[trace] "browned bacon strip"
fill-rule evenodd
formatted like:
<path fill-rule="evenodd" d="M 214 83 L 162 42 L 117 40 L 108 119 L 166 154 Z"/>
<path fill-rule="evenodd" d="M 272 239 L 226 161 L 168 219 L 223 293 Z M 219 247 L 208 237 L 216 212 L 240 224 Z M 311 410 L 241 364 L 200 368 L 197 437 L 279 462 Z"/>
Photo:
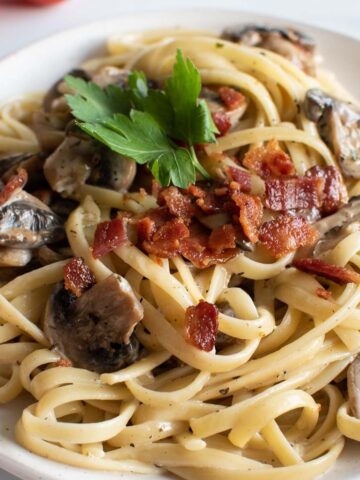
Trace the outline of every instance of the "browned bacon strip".
<path fill-rule="evenodd" d="M 182 218 L 186 221 L 191 219 L 195 215 L 195 210 L 191 203 L 189 196 L 183 193 L 177 188 L 173 186 L 169 186 L 171 187 L 166 188 L 159 193 L 158 200 L 159 205 L 166 205 L 168 208 L 170 213 L 174 216 Z"/>
<path fill-rule="evenodd" d="M 317 230 L 306 222 L 302 217 L 294 217 L 287 214 L 279 216 L 277 219 L 271 221 L 265 222 L 260 228 L 259 240 L 270 253 L 273 257 L 280 258 L 288 253 L 296 251 L 299 247 L 312 245 L 317 241 L 319 234 Z"/>
<path fill-rule="evenodd" d="M 341 207 L 348 202 L 348 194 L 340 172 L 333 166 L 319 167 L 321 166 L 314 166 L 306 172 L 306 177 L 321 179 L 323 184 L 322 187 L 322 193 L 321 212 L 327 215 L 336 212 Z"/>
<path fill-rule="evenodd" d="M 212 118 L 216 127 L 217 128 L 219 132 L 219 136 L 223 136 L 228 132 L 232 125 L 230 119 L 229 115 L 225 112 L 219 111 L 217 112 L 212 112 Z"/>
<path fill-rule="evenodd" d="M 124 217 L 113 218 L 111 221 L 106 221 L 98 224 L 95 232 L 92 253 L 94 258 L 99 258 L 112 251 L 116 248 L 121 246 L 128 242 L 126 227 L 126 221 Z"/>
<path fill-rule="evenodd" d="M 20 168 L 16 175 L 12 176 L 3 188 L 0 193 L 0 206 L 7 202 L 12 195 L 17 191 L 21 190 L 26 184 L 28 179 L 28 175 L 26 169 Z"/>
<path fill-rule="evenodd" d="M 231 197 L 232 199 L 240 210 L 239 215 L 239 222 L 246 236 L 252 243 L 256 243 L 258 239 L 258 229 L 261 222 L 262 217 L 263 213 L 263 209 L 262 204 L 258 196 L 249 195 L 241 192 L 234 192 Z"/>
<path fill-rule="evenodd" d="M 243 165 L 250 170 L 254 172 L 261 177 L 265 179 L 271 176 L 294 175 L 295 173 L 295 168 L 290 156 L 283 151 L 276 140 L 271 140 L 264 146 L 249 150 L 246 154 L 243 161 Z"/>
<path fill-rule="evenodd" d="M 242 94 L 236 90 L 230 87 L 223 86 L 218 89 L 218 94 L 228 110 L 234 110 L 238 108 L 246 103 L 246 97 Z"/>
<path fill-rule="evenodd" d="M 236 248 L 236 234 L 234 226 L 231 224 L 226 224 L 212 231 L 209 238 L 209 246 L 214 252 L 219 253 L 226 249 L 231 249 Z"/>
<path fill-rule="evenodd" d="M 85 263 L 83 257 L 73 257 L 64 267 L 64 283 L 65 289 L 69 291 L 78 297 L 86 290 L 93 286 L 96 282 L 95 277 L 89 268 Z"/>
<path fill-rule="evenodd" d="M 307 209 L 321 206 L 320 193 L 321 195 L 322 180 L 318 178 L 300 177 L 278 177 L 276 178 L 270 178 L 266 180 L 265 189 L 265 203 L 266 207 L 274 211 L 284 212 L 288 210 L 292 210 Z"/>
<path fill-rule="evenodd" d="M 228 175 L 229 173 L 231 179 L 239 184 L 239 187 L 242 192 L 246 193 L 250 193 L 251 189 L 251 176 L 248 172 L 235 167 L 228 167 Z"/>
<path fill-rule="evenodd" d="M 305 258 L 293 261 L 293 266 L 300 270 L 310 274 L 312 274 L 320 276 L 330 280 L 338 284 L 343 285 L 349 283 L 355 283 L 360 284 L 360 275 L 354 271 L 347 268 L 337 266 L 315 258 Z"/>
<path fill-rule="evenodd" d="M 142 245 L 143 248 L 147 253 L 152 254 L 161 258 L 170 258 L 177 255 L 180 247 L 180 242 L 185 238 L 189 237 L 189 231 L 182 218 L 174 218 L 168 221 L 157 230 L 156 230 L 149 241 L 144 241 Z"/>
<path fill-rule="evenodd" d="M 185 340 L 200 350 L 208 352 L 212 350 L 215 346 L 216 338 L 218 331 L 218 309 L 214 304 L 206 302 L 202 300 L 197 306 L 191 306 L 187 308 L 185 315 Z"/>

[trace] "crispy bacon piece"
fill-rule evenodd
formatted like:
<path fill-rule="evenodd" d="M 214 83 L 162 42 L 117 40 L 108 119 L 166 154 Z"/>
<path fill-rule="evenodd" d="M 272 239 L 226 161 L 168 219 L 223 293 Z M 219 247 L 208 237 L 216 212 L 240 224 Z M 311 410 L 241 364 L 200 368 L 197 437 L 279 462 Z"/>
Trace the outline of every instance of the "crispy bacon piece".
<path fill-rule="evenodd" d="M 319 287 L 318 289 L 317 287 L 315 294 L 319 297 L 327 300 L 331 298 L 332 294 L 332 292 L 321 287 Z"/>
<path fill-rule="evenodd" d="M 265 206 L 274 211 L 284 212 L 293 209 L 298 210 L 303 209 L 307 209 L 321 206 L 321 191 L 323 183 L 322 179 L 318 178 L 302 177 L 287 177 L 268 178 L 265 183 Z"/>
<path fill-rule="evenodd" d="M 28 175 L 26 170 L 20 167 L 17 174 L 11 177 L 3 188 L 0 193 L 0 206 L 7 202 L 14 193 L 19 190 L 23 189 L 28 179 Z"/>
<path fill-rule="evenodd" d="M 54 365 L 56 367 L 72 367 L 72 362 L 70 360 L 63 358 L 59 359 Z"/>
<path fill-rule="evenodd" d="M 281 149 L 277 140 L 271 140 L 264 146 L 256 148 L 247 152 L 243 160 L 243 165 L 250 170 L 254 172 L 261 177 L 265 179 L 271 176 L 293 175 L 296 173 L 294 165 L 289 155 Z"/>
<path fill-rule="evenodd" d="M 185 315 L 185 337 L 186 341 L 198 349 L 204 351 L 208 352 L 212 351 L 215 346 L 218 329 L 218 309 L 214 304 L 201 300 L 197 306 L 191 306 L 187 308 Z"/>
<path fill-rule="evenodd" d="M 258 229 L 260 225 L 263 214 L 263 209 L 261 201 L 259 197 L 253 195 L 249 195 L 244 193 L 235 191 L 231 197 L 232 199 L 240 210 L 239 215 L 239 222 L 246 236 L 252 243 L 256 243 L 258 239 Z"/>
<path fill-rule="evenodd" d="M 96 280 L 94 275 L 89 268 L 85 263 L 83 257 L 73 257 L 64 267 L 64 283 L 65 289 L 69 291 L 78 297 L 85 291 L 95 285 Z"/>
<path fill-rule="evenodd" d="M 188 189 L 188 191 L 193 197 L 198 198 L 202 198 L 206 196 L 206 191 L 199 187 L 199 186 L 192 184 L 191 184 Z"/>
<path fill-rule="evenodd" d="M 306 222 L 304 218 L 300 217 L 294 217 L 287 214 L 278 217 L 277 219 L 266 222 L 260 226 L 259 239 L 272 256 L 279 258 L 291 252 L 296 251 L 299 247 L 312 245 L 319 239 L 319 234 L 317 230 Z"/>
<path fill-rule="evenodd" d="M 250 193 L 251 189 L 251 176 L 248 172 L 235 167 L 230 166 L 229 168 L 228 166 L 228 173 L 231 179 L 239 184 L 239 189 L 245 193 Z"/>
<path fill-rule="evenodd" d="M 360 284 L 360 275 L 354 271 L 347 268 L 341 267 L 331 264 L 319 259 L 313 258 L 302 258 L 294 261 L 292 265 L 296 268 L 302 271 L 307 273 L 312 274 L 323 277 L 332 281 L 338 284 L 343 285 L 349 283 L 353 283 Z"/>
<path fill-rule="evenodd" d="M 180 218 L 173 218 L 160 227 L 152 236 L 151 240 L 143 242 L 142 246 L 146 252 L 161 258 L 171 258 L 178 254 L 181 240 L 185 238 L 189 237 L 189 230 L 184 222 L 184 220 Z"/>
<path fill-rule="evenodd" d="M 218 94 L 228 110 L 234 110 L 246 103 L 246 97 L 235 89 L 229 87 L 223 86 L 218 89 Z"/>
<path fill-rule="evenodd" d="M 219 253 L 226 249 L 231 249 L 236 248 L 236 232 L 234 226 L 230 224 L 226 224 L 212 231 L 209 238 L 209 247 L 217 253 Z"/>
<path fill-rule="evenodd" d="M 205 196 L 201 197 L 196 200 L 196 204 L 204 213 L 209 215 L 221 212 L 223 210 L 224 202 L 220 195 L 216 195 L 216 191 L 210 191 L 205 193 Z"/>
<path fill-rule="evenodd" d="M 219 111 L 217 112 L 212 112 L 212 118 L 216 127 L 217 128 L 219 132 L 218 136 L 223 136 L 228 132 L 232 125 L 231 122 L 229 115 L 225 112 Z"/>
<path fill-rule="evenodd" d="M 103 222 L 98 224 L 95 232 L 93 245 L 92 252 L 94 258 L 99 258 L 110 252 L 116 248 L 121 246 L 128 242 L 126 227 L 126 219 L 123 217 L 118 217 L 108 221 Z"/>
<path fill-rule="evenodd" d="M 209 236 L 206 230 L 199 225 L 193 224 L 190 230 L 190 237 L 183 239 L 180 244 L 179 253 L 194 264 L 198 268 L 205 268 L 213 265 L 225 263 L 236 255 L 239 249 L 235 248 L 226 248 L 221 251 L 216 251 L 209 246 Z"/>
<path fill-rule="evenodd" d="M 158 200 L 159 205 L 166 205 L 173 216 L 181 218 L 185 220 L 189 220 L 195 215 L 195 210 L 188 195 L 183 194 L 177 187 L 171 186 L 164 189 L 159 193 Z"/>
<path fill-rule="evenodd" d="M 341 175 L 337 168 L 333 166 L 319 167 L 321 166 L 314 166 L 307 171 L 305 175 L 310 178 L 316 178 L 323 181 L 322 190 L 322 197 L 321 212 L 327 215 L 336 212 L 341 207 L 348 202 L 348 196 L 346 188 Z"/>

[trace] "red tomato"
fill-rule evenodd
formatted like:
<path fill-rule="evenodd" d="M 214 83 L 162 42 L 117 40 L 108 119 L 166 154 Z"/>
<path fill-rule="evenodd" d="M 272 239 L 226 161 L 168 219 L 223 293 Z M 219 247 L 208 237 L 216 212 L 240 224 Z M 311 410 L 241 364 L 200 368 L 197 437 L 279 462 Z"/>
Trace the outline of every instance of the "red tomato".
<path fill-rule="evenodd" d="M 26 2 L 24 3 L 29 3 L 35 5 L 44 6 L 59 3 L 63 1 L 64 0 L 23 0 Z"/>

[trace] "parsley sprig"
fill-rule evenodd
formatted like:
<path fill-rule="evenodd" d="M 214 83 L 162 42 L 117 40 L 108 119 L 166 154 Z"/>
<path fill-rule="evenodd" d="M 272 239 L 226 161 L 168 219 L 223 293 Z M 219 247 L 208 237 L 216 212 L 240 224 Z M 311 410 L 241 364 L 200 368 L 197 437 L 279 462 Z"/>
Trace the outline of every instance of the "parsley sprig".
<path fill-rule="evenodd" d="M 74 95 L 66 95 L 66 99 L 78 124 L 82 130 L 117 153 L 128 157 L 140 164 L 147 164 L 152 173 L 162 186 L 173 185 L 184 188 L 195 182 L 197 170 L 206 178 L 210 177 L 199 162 L 194 149 L 195 144 L 215 143 L 217 131 L 205 100 L 199 98 L 201 90 L 201 81 L 200 74 L 190 59 L 185 59 L 181 50 L 178 50 L 172 73 L 165 83 L 164 90 L 149 88 L 144 72 L 134 72 L 130 74 L 126 89 L 111 85 L 103 89 L 91 82 L 70 76 L 64 78 Z M 179 143 L 187 145 L 179 147 Z"/>

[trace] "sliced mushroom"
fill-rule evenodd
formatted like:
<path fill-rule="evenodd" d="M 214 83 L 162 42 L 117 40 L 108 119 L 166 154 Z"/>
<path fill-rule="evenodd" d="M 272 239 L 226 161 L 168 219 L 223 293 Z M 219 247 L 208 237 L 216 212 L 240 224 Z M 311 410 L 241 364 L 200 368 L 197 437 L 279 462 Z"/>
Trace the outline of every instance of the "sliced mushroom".
<path fill-rule="evenodd" d="M 347 387 L 349 398 L 349 402 L 351 411 L 354 416 L 355 417 L 360 419 L 360 358 L 358 355 L 348 368 L 347 375 Z"/>
<path fill-rule="evenodd" d="M 0 245 L 10 247 L 24 249 L 31 248 L 36 248 L 46 244 L 56 242 L 64 238 L 64 231 L 61 219 L 54 213 L 43 203 L 33 196 L 24 191 L 20 191 L 12 195 L 9 200 L 0 206 Z"/>
<path fill-rule="evenodd" d="M 248 46 L 254 46 L 270 50 L 283 56 L 289 60 L 308 74 L 314 75 L 315 69 L 315 62 L 314 58 L 315 44 L 313 40 L 302 32 L 289 28 L 285 28 L 271 27 L 263 25 L 249 24 L 244 24 L 224 29 L 222 34 L 222 38 Z"/>
<path fill-rule="evenodd" d="M 204 87 L 201 92 L 201 98 L 205 99 L 211 113 L 221 113 L 226 112 L 231 124 L 232 129 L 236 125 L 244 114 L 248 106 L 248 102 L 246 101 L 237 108 L 231 110 L 227 110 L 224 105 L 220 97 L 216 91 L 206 87 Z"/>
<path fill-rule="evenodd" d="M 306 94 L 304 105 L 304 111 L 307 118 L 316 123 L 321 137 L 333 151 L 344 174 L 351 177 L 360 178 L 360 111 L 352 104 L 338 100 L 319 89 L 310 89 Z"/>
<path fill-rule="evenodd" d="M 314 248 L 313 253 L 314 256 L 318 256 L 327 251 L 334 248 L 339 242 L 351 233 L 359 229 L 360 215 L 360 196 L 358 196 L 350 199 L 349 203 L 342 207 L 337 212 L 314 223 L 314 227 L 320 232 L 320 238 Z"/>
<path fill-rule="evenodd" d="M 95 83 L 103 89 L 109 85 L 115 85 L 123 88 L 127 86 L 128 82 L 128 78 L 131 72 L 129 70 L 121 69 L 111 66 L 105 66 L 91 76 L 91 81 Z"/>
<path fill-rule="evenodd" d="M 70 93 L 62 77 L 49 90 L 45 96 L 43 102 L 43 109 L 34 113 L 32 120 L 32 127 L 36 134 L 43 151 L 50 152 L 57 148 L 61 143 L 65 136 L 64 132 L 67 124 L 72 120 L 71 112 L 64 96 L 65 93 Z M 77 69 L 69 72 L 70 75 L 87 80 L 90 78 L 84 70 Z"/>
<path fill-rule="evenodd" d="M 32 251 L 28 249 L 15 248 L 7 247 L 0 247 L 0 267 L 22 267 L 28 264 L 32 258 Z"/>
<path fill-rule="evenodd" d="M 59 110 L 59 104 L 58 100 L 63 97 L 64 94 L 68 92 L 68 90 L 65 84 L 63 77 L 55 83 L 49 90 L 45 96 L 43 102 L 43 108 L 46 113 L 54 113 L 54 111 Z M 74 69 L 67 73 L 69 75 L 86 80 L 89 80 L 90 78 L 86 71 L 79 69 Z"/>
<path fill-rule="evenodd" d="M 73 362 L 74 366 L 101 373 L 114 371 L 133 363 L 139 357 L 139 343 L 133 331 L 138 322 L 143 318 L 143 309 L 140 303 L 136 298 L 129 284 L 123 277 L 116 275 L 111 275 L 94 286 L 77 298 L 65 289 L 63 283 L 57 285 L 47 304 L 44 321 L 44 330 L 51 343 L 67 358 Z"/>
<path fill-rule="evenodd" d="M 134 161 L 115 153 L 91 140 L 87 138 L 80 138 L 71 134 L 70 133 L 61 144 L 46 160 L 44 166 L 44 174 L 52 189 L 65 197 L 79 198 L 79 188 L 86 183 L 103 187 L 119 191 L 126 191 L 131 185 L 134 179 L 136 172 L 136 165 Z"/>

